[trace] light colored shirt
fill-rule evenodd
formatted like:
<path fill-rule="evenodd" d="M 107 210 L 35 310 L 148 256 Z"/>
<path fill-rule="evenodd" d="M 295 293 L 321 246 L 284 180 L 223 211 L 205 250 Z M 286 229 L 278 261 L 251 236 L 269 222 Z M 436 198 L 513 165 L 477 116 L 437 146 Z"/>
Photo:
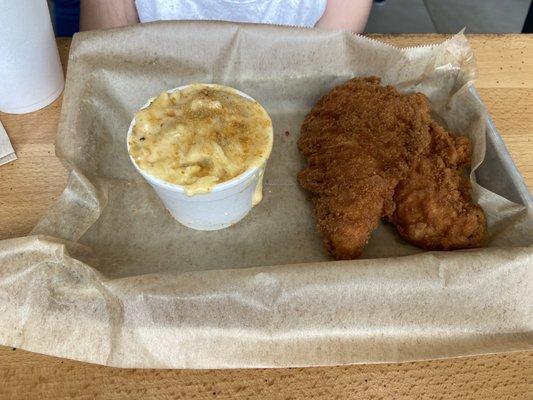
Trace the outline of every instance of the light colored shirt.
<path fill-rule="evenodd" d="M 327 0 L 136 0 L 136 6 L 141 22 L 148 22 L 158 20 L 219 20 L 237 22 L 261 23 L 313 27 L 325 11 Z"/>

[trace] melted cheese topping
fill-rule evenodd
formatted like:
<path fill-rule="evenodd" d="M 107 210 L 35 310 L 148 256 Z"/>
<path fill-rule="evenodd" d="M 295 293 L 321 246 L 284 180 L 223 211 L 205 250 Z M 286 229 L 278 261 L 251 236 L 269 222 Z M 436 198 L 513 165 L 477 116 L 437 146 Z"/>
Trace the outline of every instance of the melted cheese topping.
<path fill-rule="evenodd" d="M 269 116 L 260 104 L 239 94 L 234 89 L 219 85 L 209 85 L 195 84 L 172 93 L 163 92 L 146 107 L 135 114 L 135 123 L 128 141 L 129 151 L 139 167 L 151 175 L 167 182 L 184 186 L 188 195 L 210 192 L 215 185 L 229 180 L 241 174 L 250 168 L 262 166 L 270 154 L 272 146 L 272 124 Z"/>

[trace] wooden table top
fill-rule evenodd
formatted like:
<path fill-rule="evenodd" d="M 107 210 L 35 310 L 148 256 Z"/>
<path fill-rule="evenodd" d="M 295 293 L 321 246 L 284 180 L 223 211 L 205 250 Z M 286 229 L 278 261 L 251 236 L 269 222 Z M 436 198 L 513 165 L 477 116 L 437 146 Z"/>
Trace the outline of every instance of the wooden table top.
<path fill-rule="evenodd" d="M 0 398 L 61 399 L 103 399 L 160 398 L 209 399 L 250 398 L 297 399 L 302 398 L 337 399 L 430 399 L 529 399 L 533 398 L 533 351 L 410 363 L 333 367 L 242 370 L 142 370 L 110 368 L 46 356 L 0 346 Z M 54 143 L 61 104 L 59 99 L 40 111 L 24 115 L 9 115 L 0 113 L 0 120 L 7 130 L 19 159 L 12 163 L 0 167 L 0 240 L 27 234 L 66 186 L 67 172 L 54 154 Z M 468 35 L 478 63 L 479 75 L 476 85 L 529 188 L 533 189 L 533 44 L 533 35 Z M 399 46 L 410 46 L 441 41 L 446 36 L 435 35 L 373 35 L 373 37 Z M 57 39 L 64 66 L 68 57 L 70 39 Z"/>

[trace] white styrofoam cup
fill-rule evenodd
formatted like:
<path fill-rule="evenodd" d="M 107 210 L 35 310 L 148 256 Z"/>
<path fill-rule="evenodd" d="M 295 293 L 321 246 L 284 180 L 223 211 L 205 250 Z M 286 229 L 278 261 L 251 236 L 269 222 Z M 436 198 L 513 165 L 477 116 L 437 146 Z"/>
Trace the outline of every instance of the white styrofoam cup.
<path fill-rule="evenodd" d="M 128 152 L 131 161 L 137 170 L 154 189 L 172 216 L 183 225 L 193 229 L 209 231 L 223 229 L 237 223 L 247 215 L 255 204 L 261 201 L 263 172 L 267 161 L 260 166 L 251 168 L 230 180 L 215 185 L 211 191 L 201 194 L 187 195 L 185 188 L 180 185 L 170 183 L 155 177 L 139 167 L 129 152 L 129 140 L 128 145 Z M 135 124 L 134 117 L 129 127 L 127 136 L 128 140 Z M 170 93 L 184 89 L 191 85 L 187 85 L 166 91 Z M 249 99 L 254 99 L 242 92 L 232 89 L 238 94 Z M 141 109 L 146 108 L 156 98 L 151 98 Z M 204 84 L 208 86 L 216 87 L 218 85 Z"/>
<path fill-rule="evenodd" d="M 9 1 L 0 1 L 0 111 L 8 113 L 20 114 L 34 111 L 44 107 L 54 101 L 62 92 L 64 85 L 64 77 L 46 0 L 23 0 Z"/>

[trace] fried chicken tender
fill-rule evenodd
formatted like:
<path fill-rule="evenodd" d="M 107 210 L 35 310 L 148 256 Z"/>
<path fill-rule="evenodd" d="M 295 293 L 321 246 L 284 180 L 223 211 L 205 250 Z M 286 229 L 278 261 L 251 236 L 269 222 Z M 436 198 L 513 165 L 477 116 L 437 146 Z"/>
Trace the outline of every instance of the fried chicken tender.
<path fill-rule="evenodd" d="M 390 219 L 395 225 L 401 236 L 406 240 L 421 248 L 431 250 L 450 250 L 482 246 L 486 233 L 486 220 L 483 210 L 478 206 L 471 203 L 470 182 L 462 173 L 462 167 L 470 163 L 470 145 L 468 139 L 461 137 L 454 137 L 434 122 L 430 127 L 431 143 L 427 153 L 416 160 L 407 177 L 399 183 L 395 190 L 394 201 L 396 208 Z"/>
<path fill-rule="evenodd" d="M 382 217 L 391 215 L 394 211 L 393 195 L 396 185 L 407 176 L 411 167 L 430 144 L 430 108 L 426 97 L 420 93 L 402 95 L 392 86 L 381 87 L 379 77 L 353 79 L 335 88 L 321 99 L 306 117 L 302 126 L 298 146 L 308 162 L 308 167 L 299 173 L 298 178 L 300 185 L 311 192 L 317 226 L 323 237 L 326 249 L 337 259 L 351 259 L 359 257 L 370 236 Z"/>
<path fill-rule="evenodd" d="M 300 185 L 311 193 L 317 227 L 322 234 L 326 250 L 337 259 L 351 259 L 359 257 L 371 234 L 383 216 L 392 222 L 404 239 L 424 249 L 447 250 L 480 246 L 486 234 L 486 221 L 482 208 L 471 203 L 470 183 L 462 173 L 462 168 L 470 162 L 470 144 L 466 138 L 452 136 L 431 119 L 429 101 L 420 93 L 402 95 L 392 86 L 381 87 L 379 77 L 353 79 L 337 87 L 320 99 L 304 120 L 298 144 L 299 149 L 307 159 L 309 165 L 297 175 Z"/>

